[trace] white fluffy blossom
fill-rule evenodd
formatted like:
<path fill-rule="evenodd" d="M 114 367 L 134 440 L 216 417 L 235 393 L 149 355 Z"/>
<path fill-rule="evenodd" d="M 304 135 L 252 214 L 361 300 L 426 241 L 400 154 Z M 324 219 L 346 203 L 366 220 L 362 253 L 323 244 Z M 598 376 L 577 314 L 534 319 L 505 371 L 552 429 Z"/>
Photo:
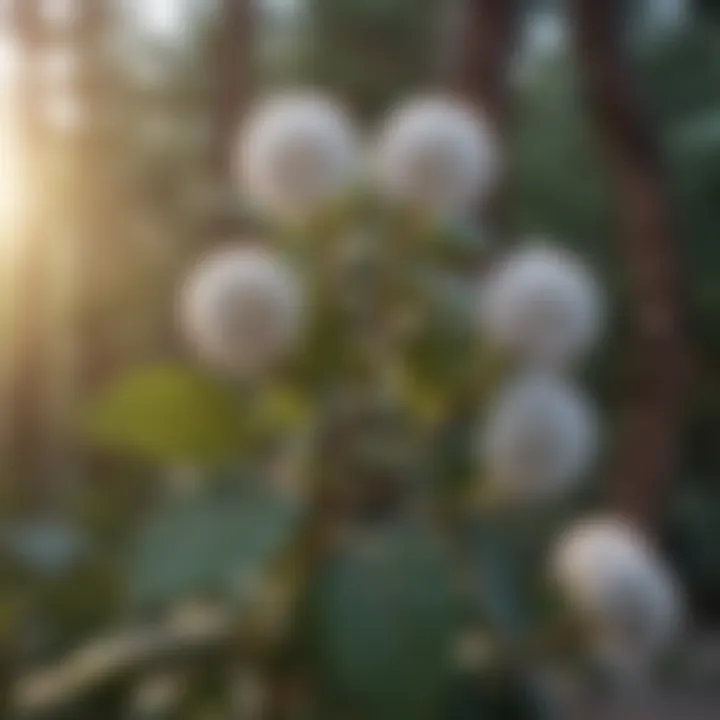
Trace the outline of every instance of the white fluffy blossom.
<path fill-rule="evenodd" d="M 483 424 L 480 440 L 480 451 L 484 474 L 492 488 L 503 497 L 519 502 L 528 502 L 554 499 L 566 492 L 582 478 L 595 456 L 598 443 L 598 428 L 594 410 L 583 395 L 570 384 L 554 376 L 532 373 L 519 376 L 502 389 L 490 408 Z"/>
<path fill-rule="evenodd" d="M 562 367 L 580 359 L 590 348 L 598 336 L 602 325 L 603 307 L 600 289 L 594 277 L 582 262 L 571 253 L 542 243 L 532 243 L 514 252 L 494 269 L 481 287 L 480 298 L 480 322 L 490 342 L 505 350 L 518 359 L 527 363 L 549 367 Z"/>
<path fill-rule="evenodd" d="M 293 271 L 274 255 L 259 248 L 239 247 L 217 251 L 208 256 L 195 269 L 186 283 L 181 298 L 181 310 L 183 329 L 201 357 L 209 363 L 240 374 L 253 374 L 271 365 L 289 351 L 296 341 L 302 324 L 303 296 L 299 282 Z"/>
<path fill-rule="evenodd" d="M 375 156 L 375 169 L 380 189 L 390 197 L 402 203 L 421 208 L 442 216 L 463 213 L 488 192 L 496 175 L 499 162 L 497 142 L 483 118 L 469 106 L 451 98 L 430 96 L 414 99 L 401 105 L 389 117 L 381 133 Z"/>
<path fill-rule="evenodd" d="M 675 579 L 667 566 L 645 537 L 628 523 L 612 517 L 597 517 L 578 522 L 564 533 L 555 549 L 552 559 L 552 573 L 571 604 L 594 632 L 591 636 L 595 648 L 602 652 L 609 651 L 617 659 L 647 661 L 656 653 L 664 649 L 679 631 L 682 621 L 682 596 Z"/>
<path fill-rule="evenodd" d="M 284 217 L 301 218 L 313 213 L 347 192 L 354 180 L 358 147 L 354 127 L 341 107 L 328 98 L 316 94 L 296 92 L 273 96 L 255 107 L 244 125 L 237 148 L 236 169 L 242 188 L 248 199 L 268 211 Z"/>

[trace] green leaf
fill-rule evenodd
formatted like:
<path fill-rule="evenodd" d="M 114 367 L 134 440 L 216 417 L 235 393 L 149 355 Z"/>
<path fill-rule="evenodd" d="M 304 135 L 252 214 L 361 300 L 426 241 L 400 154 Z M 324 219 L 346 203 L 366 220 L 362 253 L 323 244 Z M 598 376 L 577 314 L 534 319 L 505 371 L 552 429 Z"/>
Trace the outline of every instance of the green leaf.
<path fill-rule="evenodd" d="M 449 563 L 443 548 L 434 536 L 414 528 L 397 527 L 389 529 L 374 529 L 372 536 L 347 548 L 324 570 L 315 587 L 312 601 L 311 644 L 319 675 L 324 684 L 323 700 L 338 709 L 351 708 L 361 717 L 376 720 L 421 720 L 438 716 L 449 677 L 450 644 L 455 621 Z"/>
<path fill-rule="evenodd" d="M 548 702 L 541 691 L 532 684 L 529 679 L 519 674 L 494 673 L 458 678 L 454 683 L 447 713 L 447 720 L 547 720 L 558 717 L 558 712 L 551 712 Z"/>
<path fill-rule="evenodd" d="M 488 244 L 488 231 L 460 221 L 455 221 L 438 231 L 434 248 L 434 254 L 437 260 L 442 262 L 447 266 L 454 267 L 459 270 L 469 270 L 476 265 L 486 252 Z"/>
<path fill-rule="evenodd" d="M 715 152 L 720 145 L 720 109 L 713 109 L 681 125 L 674 137 L 681 149 L 688 151 L 695 151 L 705 153 Z"/>
<path fill-rule="evenodd" d="M 192 496 L 172 504 L 153 517 L 140 535 L 131 570 L 130 582 L 133 599 L 139 606 L 159 608 L 181 599 L 208 595 L 240 600 L 266 578 L 290 543 L 298 526 L 300 513 L 294 504 L 266 489 L 250 485 L 241 487 L 224 485 L 207 489 L 200 497 Z"/>
<path fill-rule="evenodd" d="M 468 489 L 476 478 L 478 465 L 475 451 L 478 419 L 478 411 L 474 408 L 460 408 L 442 424 L 436 435 L 433 447 L 434 474 L 438 481 L 435 488 L 442 494 L 448 494 L 451 498 Z"/>
<path fill-rule="evenodd" d="M 90 439 L 105 447 L 162 462 L 201 464 L 222 462 L 236 455 L 246 428 L 238 398 L 222 380 L 190 367 L 168 365 L 141 369 L 121 377 L 96 401 L 90 411 L 86 425 Z"/>
<path fill-rule="evenodd" d="M 503 643 L 513 645 L 516 650 L 521 649 L 533 627 L 539 627 L 553 611 L 555 598 L 548 595 L 546 559 L 549 538 L 554 537 L 559 517 L 564 517 L 563 509 L 544 509 L 542 514 L 532 514 L 510 510 L 503 511 L 498 508 L 491 515 L 485 514 L 474 519 L 466 530 L 466 542 L 468 557 L 475 579 L 475 595 L 477 607 L 487 624 Z"/>
<path fill-rule="evenodd" d="M 479 608 L 489 624 L 504 640 L 514 642 L 520 639 L 528 628 L 530 617 L 529 609 L 526 605 L 525 587 L 519 555 L 510 535 L 511 529 L 502 525 L 487 521 L 476 524 L 471 531 L 471 554 L 476 572 L 477 583 L 476 588 Z"/>

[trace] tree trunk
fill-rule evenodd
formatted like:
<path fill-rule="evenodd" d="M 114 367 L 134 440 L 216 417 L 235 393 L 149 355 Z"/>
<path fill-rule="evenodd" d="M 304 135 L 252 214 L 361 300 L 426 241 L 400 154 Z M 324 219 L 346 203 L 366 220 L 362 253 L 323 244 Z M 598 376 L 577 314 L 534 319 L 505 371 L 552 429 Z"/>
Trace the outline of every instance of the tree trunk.
<path fill-rule="evenodd" d="M 631 349 L 634 366 L 627 390 L 627 412 L 618 442 L 616 463 L 611 482 L 611 499 L 617 510 L 650 527 L 660 519 L 672 477 L 677 468 L 680 435 L 688 375 L 688 356 L 683 322 L 678 227 L 672 208 L 671 195 L 659 141 L 646 114 L 623 40 L 627 3 L 623 0 L 572 0 L 576 31 L 577 49 L 582 65 L 590 109 L 600 134 L 616 194 L 620 228 L 620 259 L 626 269 L 631 293 L 634 329 Z"/>
<path fill-rule="evenodd" d="M 509 83 L 510 69 L 522 14 L 519 0 L 464 0 L 463 14 L 460 24 L 459 52 L 454 85 L 460 94 L 481 109 L 486 116 L 501 145 L 501 154 L 505 155 L 504 149 L 507 141 L 511 99 Z M 505 177 L 501 177 L 494 192 L 483 207 L 479 208 L 478 216 L 496 233 L 505 232 L 507 223 L 506 210 L 507 182 Z"/>
<path fill-rule="evenodd" d="M 242 110 L 248 105 L 254 86 L 254 24 L 252 0 L 221 0 L 215 51 L 215 64 L 214 75 L 215 91 L 212 160 L 213 169 L 220 184 L 224 185 L 229 181 L 232 170 L 232 150 Z"/>
<path fill-rule="evenodd" d="M 42 234 L 43 217 L 46 209 L 44 188 L 45 172 L 44 136 L 39 119 L 39 93 L 35 78 L 24 76 L 18 104 L 21 124 L 21 157 L 31 200 L 31 211 L 19 234 L 10 240 L 16 245 L 12 305 L 12 312 L 9 405 L 10 422 L 8 444 L 10 470 L 19 503 L 25 509 L 33 509 L 42 499 L 47 471 L 44 448 L 46 438 L 44 405 L 49 369 L 47 365 L 47 289 L 49 273 L 48 258 Z M 41 34 L 37 3 L 29 1 L 16 8 L 16 33 L 25 53 L 31 58 L 36 56 Z"/>

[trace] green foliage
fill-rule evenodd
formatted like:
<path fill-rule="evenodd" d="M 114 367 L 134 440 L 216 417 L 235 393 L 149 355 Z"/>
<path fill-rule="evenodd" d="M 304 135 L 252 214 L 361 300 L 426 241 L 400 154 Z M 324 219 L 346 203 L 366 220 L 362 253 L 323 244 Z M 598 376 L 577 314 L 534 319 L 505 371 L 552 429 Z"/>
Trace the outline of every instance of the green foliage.
<path fill-rule="evenodd" d="M 517 115 L 518 119 L 510 144 L 510 174 L 516 178 L 510 215 L 515 230 L 519 233 L 540 233 L 578 247 L 584 255 L 592 254 L 594 262 L 601 261 L 601 266 L 609 265 L 608 257 L 612 249 L 607 243 L 614 230 L 610 210 L 610 194 L 604 165 L 591 122 L 577 98 L 577 77 L 570 71 L 571 65 L 564 56 L 550 58 L 538 65 L 522 87 Z"/>
<path fill-rule="evenodd" d="M 427 84 L 432 75 L 437 60 L 436 53 L 427 49 L 437 47 L 439 21 L 443 4 L 432 0 L 396 0 L 389 2 L 382 0 L 310 0 L 308 12 L 312 22 L 308 51 L 308 73 L 313 82 L 329 88 L 348 100 L 355 110 L 364 116 L 374 117 L 404 92 Z"/>
<path fill-rule="evenodd" d="M 555 720 L 558 716 L 558 712 L 551 712 L 549 703 L 537 689 L 521 677 L 500 673 L 471 676 L 459 678 L 454 685 L 448 713 L 449 720 L 476 720 L 480 718 L 491 720 Z"/>
<path fill-rule="evenodd" d="M 171 503 L 154 516 L 140 535 L 131 568 L 130 593 L 137 605 L 147 608 L 171 607 L 184 599 L 210 596 L 240 602 L 256 591 L 277 563 L 295 535 L 300 515 L 298 508 L 289 501 L 248 480 L 243 484 L 225 484 L 208 488 L 199 496 L 186 497 Z"/>
<path fill-rule="evenodd" d="M 86 419 L 87 434 L 92 441 L 107 449 L 166 464 L 223 466 L 248 447 L 259 448 L 262 443 L 276 440 L 288 431 L 310 421 L 310 408 L 308 402 L 290 388 L 276 384 L 261 388 L 247 388 L 231 379 L 185 365 L 160 365 L 136 370 L 115 380 L 95 402 Z"/>
<path fill-rule="evenodd" d="M 398 526 L 387 529 L 375 528 L 338 554 L 322 571 L 311 591 L 311 652 L 322 686 L 328 717 L 335 717 L 344 710 L 352 710 L 374 720 L 437 718 L 449 680 L 452 643 L 457 618 L 451 582 L 450 565 L 445 550 L 435 537 L 417 528 Z"/>
<path fill-rule="evenodd" d="M 269 238 L 299 255 L 315 280 L 314 325 L 292 372 L 294 382 L 320 403 L 321 420 L 338 431 L 340 423 L 327 401 L 365 379 L 372 356 L 359 370 L 357 338 L 375 320 L 388 329 L 405 305 L 416 308 L 422 322 L 406 343 L 407 356 L 395 367 L 398 392 L 380 414 L 369 413 L 349 443 L 336 432 L 317 472 L 351 484 L 358 495 L 369 493 L 373 479 L 399 476 L 416 499 L 427 487 L 419 478 L 456 500 L 476 481 L 474 450 L 478 399 L 503 369 L 502 362 L 477 353 L 468 332 L 472 302 L 464 276 L 482 254 L 483 236 L 472 228 L 386 228 L 381 221 L 369 229 L 381 256 L 340 272 L 334 264 L 343 247 L 342 234 L 357 218 L 324 218 L 331 228 L 311 229 L 298 238 Z M 401 526 L 364 528 L 323 567 L 310 585 L 301 662 L 316 671 L 324 703 L 319 715 L 334 720 L 351 709 L 367 720 L 434 720 L 447 703 L 451 720 L 533 717 L 538 705 L 523 678 L 478 674 L 465 678 L 451 677 L 450 648 L 459 625 L 451 559 L 429 530 Z M 703 478 L 675 507 L 674 547 L 692 586 L 706 598 L 718 597 L 718 498 L 708 488 L 719 469 L 715 431 L 720 403 L 715 375 L 720 355 L 717 285 L 720 169 L 717 113 L 720 106 L 720 46 L 716 28 L 695 25 L 646 47 L 640 55 L 647 91 L 660 117 L 683 214 L 684 248 L 690 268 L 694 337 L 701 357 L 698 399 L 690 424 L 686 474 Z M 86 423 L 90 439 L 113 451 L 172 465 L 217 466 L 253 452 L 263 441 L 287 430 L 308 430 L 316 407 L 280 383 L 246 392 L 230 381 L 189 366 L 170 364 L 133 371 L 114 382 L 94 403 Z M 160 507 L 137 536 L 126 579 L 137 609 L 162 608 L 203 594 L 236 601 L 271 572 L 288 548 L 298 549 L 302 514 L 293 503 L 260 486 L 267 478 L 230 478 Z M 567 58 L 547 58 L 521 84 L 511 149 L 511 220 L 517 232 L 543 232 L 577 248 L 613 280 L 612 295 L 622 309 L 623 283 L 615 254 L 611 191 L 593 130 L 577 94 L 577 82 Z M 432 73 L 439 3 L 427 0 L 309 0 L 314 21 L 308 75 L 351 101 L 364 117 L 372 117 L 404 91 L 423 85 Z M 543 612 L 538 579 L 545 540 L 538 527 L 554 518 L 524 518 L 535 533 L 524 537 L 511 522 L 477 523 L 466 536 L 476 619 L 510 644 L 523 635 Z M 47 624 L 63 626 L 62 645 L 107 621 L 114 611 L 121 583 L 112 555 L 104 566 L 60 578 L 48 594 Z M 148 491 L 117 473 L 109 476 L 115 486 L 92 511 L 92 532 L 118 545 L 134 534 L 133 517 Z M 169 147 L 163 158 L 145 157 L 136 174 L 177 200 L 170 187 L 197 172 Z M 596 375 L 605 395 L 614 395 L 614 381 L 627 365 L 623 338 L 613 338 Z M 228 220 L 227 227 L 261 227 L 272 231 L 272 222 L 243 215 Z M 179 209 L 148 193 L 148 202 L 163 217 Z M 372 307 L 373 293 L 384 294 L 386 286 L 403 289 Z M 149 304 L 142 287 L 131 295 L 136 304 Z M 177 228 L 187 233 L 193 225 L 173 216 Z M 118 312 L 127 313 L 128 292 L 122 292 Z M 148 285 L 156 288 L 157 268 L 153 266 Z M 44 596 L 31 596 L 42 612 Z M 34 605 L 26 623 L 34 626 Z M 156 260 L 167 273 L 166 257 Z"/>
<path fill-rule="evenodd" d="M 717 0 L 693 0 L 692 4 L 697 8 L 699 12 L 709 19 L 716 20 L 714 21 L 720 20 L 720 2 Z"/>
<path fill-rule="evenodd" d="M 673 507 L 669 535 L 670 543 L 684 576 L 685 584 L 692 589 L 695 596 L 695 605 L 701 614 L 715 617 L 720 599 L 720 577 L 718 571 L 720 564 L 720 544 L 718 536 L 720 525 L 720 495 L 712 481 L 699 482 L 695 480 L 686 480 L 683 487 L 679 490 Z"/>
<path fill-rule="evenodd" d="M 142 369 L 130 373 L 115 381 L 95 403 L 89 414 L 87 426 L 90 437 L 100 444 L 116 451 L 130 452 L 150 459 L 173 463 L 217 463 L 226 461 L 236 455 L 246 431 L 239 395 L 222 379 L 194 368 L 178 365 L 165 365 Z"/>
<path fill-rule="evenodd" d="M 479 601 L 478 606 L 481 610 L 486 624 L 506 640 L 517 642 L 531 625 L 531 598 L 528 592 L 530 580 L 535 574 L 518 551 L 518 545 L 523 536 L 505 522 L 491 522 L 486 519 L 471 529 L 471 566 L 477 568 Z"/>

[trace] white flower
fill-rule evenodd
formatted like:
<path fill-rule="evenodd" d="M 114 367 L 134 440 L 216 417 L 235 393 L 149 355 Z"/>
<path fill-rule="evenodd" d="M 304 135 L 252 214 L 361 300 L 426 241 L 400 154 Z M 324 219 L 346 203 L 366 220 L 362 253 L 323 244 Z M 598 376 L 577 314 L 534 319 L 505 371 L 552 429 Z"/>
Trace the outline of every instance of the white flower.
<path fill-rule="evenodd" d="M 646 538 L 628 523 L 612 517 L 597 517 L 578 522 L 564 533 L 554 551 L 552 559 L 552 573 L 572 605 L 595 632 L 591 639 L 597 650 L 610 652 L 613 657 L 646 661 L 665 648 L 678 632 L 682 622 L 682 596 L 674 577 Z"/>
<path fill-rule="evenodd" d="M 377 180 L 382 191 L 395 200 L 444 216 L 466 212 L 488 192 L 495 178 L 499 162 L 497 142 L 483 118 L 469 106 L 451 98 L 430 96 L 414 99 L 403 104 L 390 115 L 381 133 L 375 156 Z"/>
<path fill-rule="evenodd" d="M 490 486 L 502 496 L 516 501 L 527 502 L 553 499 L 567 491 L 578 481 L 594 459 L 598 443 L 598 429 L 594 411 L 584 396 L 571 385 L 553 376 L 532 373 L 519 376 L 502 389 L 484 422 L 480 442 L 480 449 L 484 472 Z"/>
<path fill-rule="evenodd" d="M 273 254 L 257 248 L 239 247 L 217 251 L 203 260 L 190 276 L 182 292 L 181 307 L 183 329 L 201 357 L 208 362 L 240 374 L 251 374 L 267 368 L 289 351 L 296 341 L 302 325 L 303 307 L 302 291 L 294 272 Z"/>
<path fill-rule="evenodd" d="M 481 287 L 480 298 L 480 322 L 490 341 L 522 361 L 550 367 L 562 367 L 579 359 L 588 351 L 598 336 L 602 325 L 603 307 L 600 289 L 595 279 L 582 262 L 569 252 L 540 243 L 532 243 L 516 251 L 494 269 Z"/>
<path fill-rule="evenodd" d="M 357 141 L 352 123 L 341 107 L 329 99 L 319 95 L 306 93 L 288 93 L 274 96 L 260 104 L 252 111 L 244 127 L 237 147 L 236 170 L 243 189 L 249 199 L 269 211 L 284 217 L 301 218 L 313 213 L 345 194 L 350 188 L 356 171 Z"/>

